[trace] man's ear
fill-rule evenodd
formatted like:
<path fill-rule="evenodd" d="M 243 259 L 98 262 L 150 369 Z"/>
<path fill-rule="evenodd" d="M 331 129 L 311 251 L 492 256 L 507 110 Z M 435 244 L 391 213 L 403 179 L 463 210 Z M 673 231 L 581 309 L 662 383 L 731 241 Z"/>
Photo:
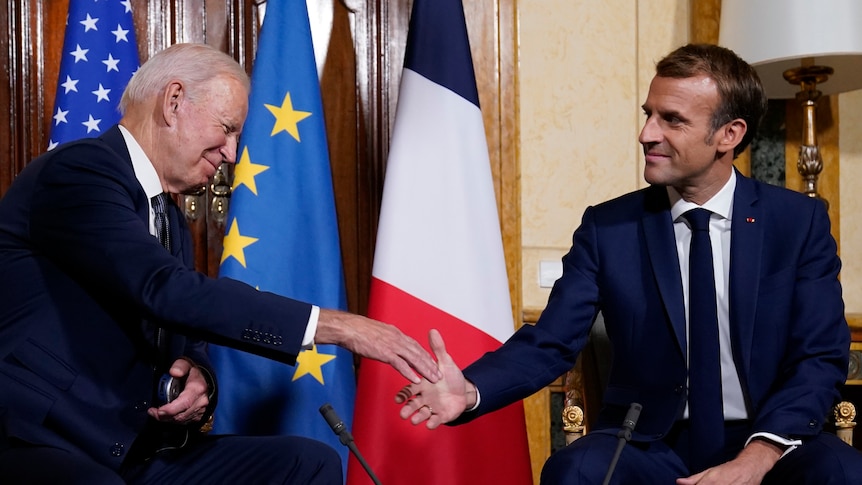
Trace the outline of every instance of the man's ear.
<path fill-rule="evenodd" d="M 185 92 L 183 84 L 179 81 L 172 81 L 165 88 L 162 107 L 162 112 L 165 122 L 168 126 L 172 126 L 176 119 L 176 114 L 180 105 L 183 101 Z"/>
<path fill-rule="evenodd" d="M 718 151 L 723 153 L 728 152 L 733 152 L 735 147 L 741 143 L 747 131 L 747 125 L 745 121 L 739 118 L 737 118 L 722 126 L 717 134 Z"/>

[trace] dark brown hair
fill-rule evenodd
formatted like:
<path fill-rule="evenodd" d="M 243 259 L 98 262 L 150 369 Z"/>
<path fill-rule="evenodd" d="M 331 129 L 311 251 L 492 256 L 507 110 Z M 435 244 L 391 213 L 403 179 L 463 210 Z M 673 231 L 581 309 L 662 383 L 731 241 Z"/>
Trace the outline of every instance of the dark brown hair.
<path fill-rule="evenodd" d="M 723 125 L 737 118 L 744 120 L 747 125 L 747 130 L 741 142 L 734 148 L 734 158 L 747 147 L 755 135 L 767 108 L 767 99 L 758 75 L 752 67 L 729 49 L 711 44 L 688 44 L 673 51 L 656 64 L 656 76 L 678 79 L 704 75 L 712 79 L 716 84 L 720 100 L 712 118 L 712 131 L 710 137 Z"/>

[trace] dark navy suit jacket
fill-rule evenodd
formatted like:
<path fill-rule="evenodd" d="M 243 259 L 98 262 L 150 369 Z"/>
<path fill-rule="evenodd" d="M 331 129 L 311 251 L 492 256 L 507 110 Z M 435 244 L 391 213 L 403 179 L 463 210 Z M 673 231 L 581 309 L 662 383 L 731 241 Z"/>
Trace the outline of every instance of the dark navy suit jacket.
<path fill-rule="evenodd" d="M 148 418 L 145 410 L 153 404 L 153 382 L 162 372 L 152 336 L 155 324 L 169 330 L 167 364 L 183 355 L 208 368 L 205 340 L 293 364 L 299 349 L 312 306 L 257 290 L 233 279 L 210 279 L 193 270 L 191 236 L 179 209 L 172 203 L 171 215 L 173 256 L 149 232 L 147 197 L 136 178 L 123 137 L 116 126 L 101 137 L 65 144 L 34 160 L 20 174 L 0 202 L 0 438 L 0 442 L 12 439 L 80 451 L 117 470 Z"/>
<path fill-rule="evenodd" d="M 462 418 L 471 419 L 535 392 L 571 368 L 585 344 L 597 312 L 602 312 L 613 351 L 612 366 L 597 429 L 619 429 L 631 402 L 644 406 L 634 434 L 634 440 L 660 440 L 681 417 L 687 399 L 685 311 L 681 278 L 666 188 L 653 186 L 587 209 L 573 237 L 573 247 L 563 259 L 563 274 L 553 288 L 546 308 L 535 326 L 525 325 L 497 351 L 486 355 L 465 370 L 465 376 L 478 386 L 481 396 L 480 408 Z M 737 174 L 731 229 L 729 303 L 732 352 L 740 377 L 746 405 L 754 430 L 801 438 L 818 434 L 831 407 L 839 399 L 838 386 L 845 380 L 848 367 L 849 335 L 838 276 L 840 265 L 824 204 L 796 192 L 760 183 Z"/>

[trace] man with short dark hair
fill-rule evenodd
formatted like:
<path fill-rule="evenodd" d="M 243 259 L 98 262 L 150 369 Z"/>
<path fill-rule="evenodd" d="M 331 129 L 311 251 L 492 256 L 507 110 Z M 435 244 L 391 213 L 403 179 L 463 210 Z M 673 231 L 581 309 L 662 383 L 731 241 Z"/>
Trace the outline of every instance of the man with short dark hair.
<path fill-rule="evenodd" d="M 439 333 L 431 331 L 430 340 L 444 374 L 442 381 L 408 385 L 395 400 L 406 401 L 400 415 L 433 428 L 443 423 L 468 421 L 532 394 L 572 367 L 601 311 L 614 355 L 597 425 L 586 436 L 552 455 L 542 471 L 543 484 L 602 484 L 618 442 L 617 434 L 632 403 L 643 405 L 631 442 L 623 449 L 611 481 L 618 484 L 862 483 L 862 455 L 832 434 L 821 432 L 829 410 L 839 399 L 838 386 L 844 382 L 848 366 L 849 338 L 838 276 L 840 265 L 824 203 L 799 193 L 753 181 L 734 170 L 733 159 L 750 143 L 766 109 L 766 98 L 755 70 L 729 50 L 713 45 L 685 45 L 659 61 L 643 109 L 646 118 L 639 139 L 645 155 L 644 177 L 652 186 L 587 209 L 544 312 L 535 326 L 525 325 L 498 350 L 479 359 L 461 372 L 448 355 Z"/>

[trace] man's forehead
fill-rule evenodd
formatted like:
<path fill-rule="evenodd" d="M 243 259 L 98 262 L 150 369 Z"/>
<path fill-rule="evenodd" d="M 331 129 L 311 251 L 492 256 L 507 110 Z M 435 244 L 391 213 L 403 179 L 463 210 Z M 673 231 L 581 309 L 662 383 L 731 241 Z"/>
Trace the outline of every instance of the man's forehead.
<path fill-rule="evenodd" d="M 696 89 L 700 90 L 704 89 L 708 90 L 717 88 L 715 81 L 713 78 L 705 74 L 699 74 L 694 76 L 684 77 L 672 77 L 654 76 L 650 86 L 651 90 L 655 86 L 659 86 L 674 89 Z"/>
<path fill-rule="evenodd" d="M 710 76 L 702 75 L 682 78 L 676 78 L 655 76 L 650 85 L 647 98 L 644 106 L 652 102 L 677 103 L 688 105 L 699 100 L 713 99 L 718 100 L 718 90 L 715 82 Z"/>
<path fill-rule="evenodd" d="M 241 125 L 244 120 L 248 110 L 248 93 L 242 84 L 238 80 L 228 77 L 224 77 L 216 81 L 211 82 L 208 91 L 208 101 L 212 107 L 222 114 L 226 119 L 236 124 Z"/>

